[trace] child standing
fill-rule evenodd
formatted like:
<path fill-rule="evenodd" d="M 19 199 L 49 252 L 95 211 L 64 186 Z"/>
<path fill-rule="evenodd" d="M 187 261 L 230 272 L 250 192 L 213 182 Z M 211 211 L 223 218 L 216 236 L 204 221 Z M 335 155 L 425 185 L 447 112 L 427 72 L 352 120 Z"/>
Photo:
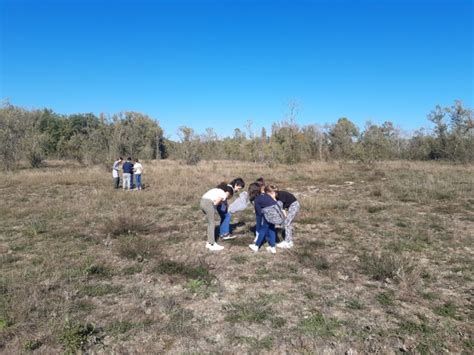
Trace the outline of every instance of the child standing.
<path fill-rule="evenodd" d="M 215 240 L 215 216 L 216 208 L 220 208 L 222 203 L 233 195 L 233 189 L 228 186 L 223 186 L 220 188 L 214 188 L 206 192 L 202 197 L 200 203 L 201 210 L 204 212 L 207 218 L 208 225 L 207 232 L 207 239 L 206 248 L 213 251 L 218 251 L 224 249 L 224 247 L 217 244 Z"/>
<path fill-rule="evenodd" d="M 255 205 L 255 199 L 260 195 L 264 193 L 264 184 L 261 182 L 257 181 L 252 183 L 249 186 L 248 192 L 249 200 L 251 203 Z M 255 237 L 254 242 L 255 244 L 258 238 L 258 231 L 262 223 L 262 215 L 256 213 L 256 225 L 255 230 L 256 235 Z"/>
<path fill-rule="evenodd" d="M 131 175 L 133 171 L 133 165 L 130 157 L 128 157 L 126 162 L 122 165 L 123 175 L 123 189 L 126 190 L 128 189 L 129 191 L 131 188 Z"/>
<path fill-rule="evenodd" d="M 117 188 L 118 190 L 120 181 L 119 172 L 119 165 L 122 163 L 123 159 L 122 157 L 118 157 L 120 158 L 114 162 L 112 170 L 112 174 L 114 181 L 114 186 L 116 190 Z"/>
<path fill-rule="evenodd" d="M 142 165 L 137 158 L 136 160 L 135 158 L 135 163 L 133 167 L 133 172 L 136 178 L 136 184 L 137 190 L 142 190 L 141 178 L 143 170 L 143 166 Z"/>
<path fill-rule="evenodd" d="M 218 209 L 219 217 L 220 215 L 221 221 L 219 231 L 219 236 L 224 240 L 234 239 L 237 236 L 232 236 L 230 233 L 230 223 L 232 215 L 228 210 L 227 200 L 225 200 Z M 234 193 L 238 192 L 245 187 L 245 181 L 241 178 L 237 178 L 233 180 L 228 184 L 222 183 L 217 186 L 219 188 L 223 188 L 226 186 L 230 187 Z"/>
<path fill-rule="evenodd" d="M 277 244 L 277 247 L 282 248 L 289 248 L 293 247 L 293 228 L 292 223 L 295 217 L 300 209 L 300 204 L 294 195 L 286 191 L 278 190 L 276 194 L 276 199 L 281 202 L 284 210 L 288 210 L 284 224 L 285 232 L 285 240 Z"/>
<path fill-rule="evenodd" d="M 261 220 L 261 224 L 258 230 L 258 237 L 254 245 L 250 243 L 249 248 L 256 252 L 257 252 L 264 242 L 266 238 L 270 246 L 266 249 L 274 255 L 276 251 L 275 245 L 276 241 L 276 237 L 275 224 L 268 220 L 267 213 L 265 212 L 272 212 L 276 211 L 281 212 L 280 208 L 276 200 L 276 188 L 271 185 L 265 186 L 265 193 L 257 196 L 254 201 L 255 211 L 257 216 L 260 215 Z"/>

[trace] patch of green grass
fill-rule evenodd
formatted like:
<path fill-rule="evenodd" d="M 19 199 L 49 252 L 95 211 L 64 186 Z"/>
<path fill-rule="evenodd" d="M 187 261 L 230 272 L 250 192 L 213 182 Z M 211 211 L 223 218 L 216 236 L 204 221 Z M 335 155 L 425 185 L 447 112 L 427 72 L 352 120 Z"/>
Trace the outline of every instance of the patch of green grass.
<path fill-rule="evenodd" d="M 79 293 L 80 296 L 98 297 L 116 293 L 120 292 L 122 290 L 122 286 L 117 285 L 105 284 L 91 284 L 87 285 L 84 285 L 80 288 Z"/>
<path fill-rule="evenodd" d="M 464 340 L 463 345 L 463 347 L 467 350 L 471 352 L 474 351 L 474 339 L 466 339 L 468 340 Z"/>
<path fill-rule="evenodd" d="M 198 294 L 203 293 L 206 287 L 206 283 L 202 280 L 198 279 L 190 279 L 186 285 L 186 288 L 193 294 Z"/>
<path fill-rule="evenodd" d="M 336 336 L 336 332 L 342 323 L 338 320 L 333 318 L 328 318 L 318 311 L 310 316 L 301 320 L 299 323 L 298 328 L 305 333 L 311 334 L 313 336 L 323 337 L 324 338 Z"/>
<path fill-rule="evenodd" d="M 286 325 L 287 321 L 285 318 L 278 316 L 272 316 L 270 319 L 272 327 L 278 329 L 283 327 Z"/>
<path fill-rule="evenodd" d="M 456 307 L 454 303 L 450 302 L 447 302 L 442 305 L 435 308 L 434 311 L 437 314 L 444 317 L 449 317 L 454 319 L 458 319 L 457 315 L 456 314 Z"/>
<path fill-rule="evenodd" d="M 421 295 L 424 298 L 422 299 L 430 300 L 430 301 L 438 299 L 439 295 L 433 292 L 422 292 Z"/>
<path fill-rule="evenodd" d="M 183 336 L 184 333 L 189 337 L 193 337 L 195 333 L 195 330 L 191 323 L 194 318 L 194 313 L 190 310 L 184 309 L 180 306 L 176 306 L 171 309 L 170 314 L 170 319 L 163 328 L 164 332 L 173 336 Z"/>
<path fill-rule="evenodd" d="M 143 271 L 143 266 L 139 264 L 134 265 L 130 266 L 129 266 L 122 269 L 121 272 L 124 275 L 131 275 L 139 273 Z"/>
<path fill-rule="evenodd" d="M 244 264 L 248 261 L 248 257 L 244 255 L 233 255 L 231 258 L 231 260 L 238 264 Z"/>
<path fill-rule="evenodd" d="M 141 260 L 150 258 L 155 257 L 161 254 L 161 249 L 162 245 L 156 240 L 149 238 L 135 235 L 128 237 L 124 237 L 119 240 L 116 248 L 119 255 L 125 258 L 135 260 Z"/>
<path fill-rule="evenodd" d="M 407 222 L 403 220 L 399 220 L 395 222 L 395 226 L 402 228 L 406 228 L 410 226 L 409 222 Z"/>
<path fill-rule="evenodd" d="M 304 243 L 304 247 L 305 249 L 314 250 L 318 250 L 324 248 L 326 245 L 325 241 L 321 240 L 312 240 Z"/>
<path fill-rule="evenodd" d="M 210 285 L 215 278 L 215 276 L 209 271 L 209 267 L 203 263 L 196 265 L 189 265 L 181 262 L 177 262 L 172 260 L 163 260 L 158 263 L 153 270 L 153 271 L 161 274 L 176 275 L 184 277 L 188 279 L 200 280 L 206 285 Z"/>
<path fill-rule="evenodd" d="M 111 276 L 111 271 L 107 266 L 99 264 L 90 264 L 84 269 L 84 273 L 86 276 L 107 277 Z"/>
<path fill-rule="evenodd" d="M 325 256 L 316 254 L 307 248 L 306 248 L 296 254 L 298 261 L 302 264 L 307 267 L 314 268 L 318 270 L 323 271 L 327 270 L 331 267 L 328 261 Z"/>
<path fill-rule="evenodd" d="M 38 236 L 38 235 L 46 233 L 48 231 L 47 224 L 45 220 L 38 219 L 34 218 L 36 219 L 31 220 L 29 225 L 27 229 L 27 234 L 34 237 Z"/>
<path fill-rule="evenodd" d="M 371 205 L 366 207 L 368 213 L 374 213 L 382 211 L 382 210 L 386 209 L 386 206 L 376 205 Z"/>
<path fill-rule="evenodd" d="M 383 306 L 390 306 L 394 304 L 394 295 L 393 291 L 386 291 L 388 292 L 383 292 L 379 293 L 376 297 L 376 300 Z"/>
<path fill-rule="evenodd" d="M 91 323 L 85 324 L 75 324 L 68 322 L 64 327 L 61 332 L 58 338 L 59 342 L 67 353 L 76 353 L 84 350 L 91 336 L 97 333 L 96 329 Z"/>
<path fill-rule="evenodd" d="M 301 224 L 317 224 L 325 222 L 325 219 L 322 217 L 318 215 L 316 216 L 307 216 L 299 218 L 298 219 L 298 223 Z"/>
<path fill-rule="evenodd" d="M 9 326 L 11 325 L 9 321 L 5 319 L 0 318 L 0 331 L 5 329 Z"/>
<path fill-rule="evenodd" d="M 364 306 L 361 302 L 359 298 L 352 298 L 346 302 L 346 307 L 350 309 L 359 310 L 364 308 Z"/>
<path fill-rule="evenodd" d="M 249 346 L 252 350 L 252 352 L 256 352 L 257 353 L 262 350 L 271 350 L 272 347 L 274 342 L 274 338 L 270 336 L 262 337 L 264 338 L 259 339 L 255 337 L 243 336 L 233 336 L 232 340 L 231 340 L 234 345 L 243 344 L 245 344 Z"/>
<path fill-rule="evenodd" d="M 434 329 L 428 326 L 425 322 L 419 323 L 414 322 L 410 321 L 404 321 L 400 324 L 399 328 L 399 332 L 402 334 L 407 334 L 411 335 L 420 334 L 426 336 L 434 334 Z"/>
<path fill-rule="evenodd" d="M 29 340 L 24 343 L 23 347 L 25 351 L 33 351 L 40 348 L 43 345 L 41 341 L 37 339 L 32 339 L 34 340 Z"/>
<path fill-rule="evenodd" d="M 227 313 L 225 317 L 225 320 L 232 323 L 244 322 L 257 323 L 262 323 L 270 318 L 272 313 L 267 301 L 258 299 L 254 301 L 245 302 L 241 303 L 232 303 L 224 308 Z"/>
<path fill-rule="evenodd" d="M 106 328 L 106 330 L 109 334 L 114 335 L 118 335 L 126 333 L 131 330 L 137 328 L 141 328 L 143 327 L 143 323 L 138 323 L 125 320 L 121 320 L 123 321 L 115 321 L 109 324 Z"/>
<path fill-rule="evenodd" d="M 70 307 L 70 311 L 74 313 L 86 313 L 86 314 L 90 313 L 95 309 L 95 305 L 91 302 L 86 300 L 79 300 L 73 303 L 72 303 Z"/>

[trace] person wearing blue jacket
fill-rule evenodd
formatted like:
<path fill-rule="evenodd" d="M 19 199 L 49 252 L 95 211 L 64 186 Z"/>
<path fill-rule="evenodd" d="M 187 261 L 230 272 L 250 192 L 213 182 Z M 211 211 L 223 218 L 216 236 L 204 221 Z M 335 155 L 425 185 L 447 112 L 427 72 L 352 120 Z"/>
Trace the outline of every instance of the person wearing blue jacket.
<path fill-rule="evenodd" d="M 122 165 L 123 173 L 123 189 L 126 190 L 130 190 L 131 188 L 131 175 L 133 172 L 133 164 L 131 161 L 131 157 L 128 157 L 126 162 Z"/>
<path fill-rule="evenodd" d="M 266 239 L 270 245 L 266 249 L 273 254 L 277 253 L 276 252 L 276 236 L 275 225 L 267 221 L 263 212 L 264 209 L 272 206 L 277 205 L 276 196 L 276 189 L 273 185 L 265 186 L 265 193 L 259 195 L 255 197 L 254 204 L 256 216 L 260 217 L 262 222 L 260 226 L 257 226 L 258 230 L 258 237 L 255 244 L 250 244 L 249 248 L 256 252 L 258 251 L 263 244 Z"/>

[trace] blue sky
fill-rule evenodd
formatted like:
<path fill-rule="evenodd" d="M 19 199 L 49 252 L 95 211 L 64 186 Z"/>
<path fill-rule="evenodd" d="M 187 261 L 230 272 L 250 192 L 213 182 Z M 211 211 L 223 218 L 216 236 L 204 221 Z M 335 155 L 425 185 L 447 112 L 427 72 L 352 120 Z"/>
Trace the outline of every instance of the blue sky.
<path fill-rule="evenodd" d="M 178 126 L 187 125 L 200 132 L 211 126 L 221 136 L 232 134 L 234 128 L 245 130 L 246 121 L 251 120 L 256 131 L 284 118 L 290 101 L 298 101 L 300 110 L 296 121 L 301 125 L 335 123 L 339 117 L 347 117 L 362 128 L 367 119 L 379 123 L 389 119 L 406 132 L 429 124 L 425 117 L 436 104 L 449 105 L 459 98 L 469 107 L 473 108 L 473 4 L 471 0 L 385 0 L 322 1 L 178 0 L 172 1 L 40 0 L 1 0 L 0 98 L 28 108 L 51 108 L 60 113 L 90 112 L 111 114 L 126 110 L 143 112 L 158 120 L 168 136 L 175 137 Z"/>

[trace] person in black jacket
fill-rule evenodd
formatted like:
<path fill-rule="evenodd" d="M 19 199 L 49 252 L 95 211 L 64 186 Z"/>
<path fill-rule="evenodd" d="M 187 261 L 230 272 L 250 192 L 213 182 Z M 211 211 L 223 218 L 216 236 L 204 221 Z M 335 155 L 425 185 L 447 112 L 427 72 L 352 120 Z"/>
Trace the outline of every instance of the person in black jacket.
<path fill-rule="evenodd" d="M 249 248 L 256 252 L 257 252 L 266 240 L 267 240 L 270 246 L 266 248 L 270 253 L 275 254 L 276 252 L 275 246 L 276 236 L 275 224 L 272 223 L 266 220 L 263 212 L 264 209 L 272 206 L 277 205 L 276 196 L 276 189 L 273 185 L 269 185 L 264 188 L 265 193 L 257 195 L 254 200 L 254 204 L 256 216 L 260 216 L 261 221 L 261 225 L 257 226 L 258 230 L 258 235 L 257 239 L 254 244 L 250 244 Z"/>
<path fill-rule="evenodd" d="M 131 183 L 131 175 L 133 172 L 133 164 L 130 157 L 128 157 L 126 162 L 122 165 L 123 173 L 123 189 L 125 190 L 129 190 L 132 188 Z"/>
<path fill-rule="evenodd" d="M 298 213 L 300 209 L 300 205 L 298 201 L 294 195 L 289 192 L 281 190 L 278 190 L 276 194 L 276 199 L 281 202 L 282 206 L 286 213 L 286 218 L 284 223 L 285 233 L 285 240 L 277 244 L 277 247 L 282 248 L 289 248 L 293 247 L 293 227 L 292 223 L 295 217 Z"/>

